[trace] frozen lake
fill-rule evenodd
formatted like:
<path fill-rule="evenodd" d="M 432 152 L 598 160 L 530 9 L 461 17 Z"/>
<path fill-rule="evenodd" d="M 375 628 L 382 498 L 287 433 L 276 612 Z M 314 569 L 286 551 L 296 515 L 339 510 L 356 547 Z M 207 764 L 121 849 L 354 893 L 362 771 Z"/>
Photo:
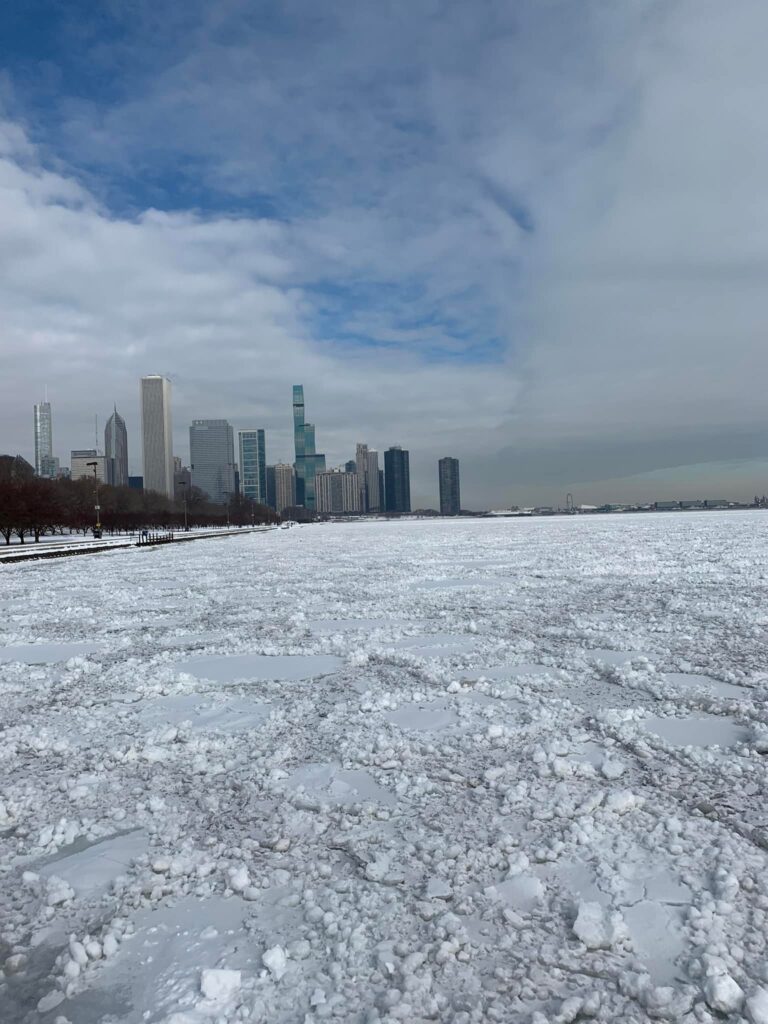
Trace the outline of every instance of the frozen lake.
<path fill-rule="evenodd" d="M 328 525 L 1 568 L 0 600 L 0 1020 L 5 1024 L 191 1024 L 437 1021 L 453 1024 L 563 1024 L 575 1020 L 768 1023 L 768 518 L 756 512 Z"/>

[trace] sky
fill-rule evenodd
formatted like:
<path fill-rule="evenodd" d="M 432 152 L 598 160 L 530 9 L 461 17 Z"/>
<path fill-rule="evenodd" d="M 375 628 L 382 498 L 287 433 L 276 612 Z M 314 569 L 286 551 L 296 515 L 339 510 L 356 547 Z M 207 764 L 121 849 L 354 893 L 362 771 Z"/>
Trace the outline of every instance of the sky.
<path fill-rule="evenodd" d="M 55 453 L 68 465 L 70 449 L 93 445 L 115 403 L 128 424 L 131 472 L 141 473 L 138 380 L 142 374 L 165 373 L 173 383 L 174 450 L 187 463 L 190 420 L 225 417 L 237 428 L 265 427 L 268 461 L 291 461 L 291 385 L 304 383 L 307 412 L 330 466 L 354 457 L 356 442 L 410 449 L 413 507 L 436 506 L 438 457 L 459 457 L 464 508 L 564 503 L 569 491 L 578 503 L 700 497 L 748 498 L 768 491 L 768 131 L 767 4 L 762 0 L 624 0 L 619 4 L 581 0 L 334 0 L 324 5 L 308 0 L 130 0 L 9 0 L 0 7 L 0 450 L 33 459 L 32 406 L 47 392 L 53 408 Z"/>

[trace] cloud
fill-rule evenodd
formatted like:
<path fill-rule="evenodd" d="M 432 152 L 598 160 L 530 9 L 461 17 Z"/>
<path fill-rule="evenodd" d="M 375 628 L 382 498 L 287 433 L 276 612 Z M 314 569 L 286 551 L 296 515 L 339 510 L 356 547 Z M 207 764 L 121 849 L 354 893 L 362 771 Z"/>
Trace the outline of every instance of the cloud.
<path fill-rule="evenodd" d="M 590 487 L 590 498 L 616 497 L 613 481 L 638 475 L 639 485 L 674 491 L 675 479 L 645 475 L 679 466 L 678 479 L 702 480 L 694 463 L 735 461 L 744 493 L 759 488 L 763 466 L 743 467 L 759 453 L 768 349 L 764 341 L 768 144 L 760 119 L 768 77 L 761 51 L 768 11 L 756 0 L 729 11 L 714 0 L 636 0 L 623 5 L 485 2 L 475 6 L 424 0 L 410 4 L 193 4 L 165 14 L 156 4 L 106 6 L 99 19 L 87 25 L 60 12 L 42 89 L 24 53 L 10 64 L 6 99 L 10 115 L 0 135 L 2 348 L 13 357 L 14 379 L 1 382 L 3 446 L 30 452 L 31 403 L 51 385 L 60 451 L 89 442 L 93 412 L 107 413 L 114 397 L 134 426 L 133 453 L 137 454 L 137 376 L 165 371 L 175 378 L 176 445 L 186 454 L 185 425 L 195 416 L 228 416 L 237 426 L 267 426 L 275 459 L 290 457 L 289 387 L 303 380 L 319 439 L 333 463 L 350 456 L 356 440 L 411 446 L 418 503 L 435 503 L 437 457 L 460 455 L 468 505 L 559 499 L 564 488 Z"/>

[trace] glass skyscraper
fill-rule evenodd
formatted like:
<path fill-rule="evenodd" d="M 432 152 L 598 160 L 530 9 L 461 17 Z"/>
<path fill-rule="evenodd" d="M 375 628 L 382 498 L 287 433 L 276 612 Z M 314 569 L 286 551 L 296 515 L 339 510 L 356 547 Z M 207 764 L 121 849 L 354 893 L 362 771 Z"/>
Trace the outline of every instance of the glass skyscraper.
<path fill-rule="evenodd" d="M 193 486 L 197 487 L 207 494 L 210 501 L 216 504 L 227 504 L 235 495 L 235 468 L 233 430 L 229 423 L 221 418 L 210 420 L 194 420 L 190 428 L 190 455 Z"/>
<path fill-rule="evenodd" d="M 107 482 L 113 486 L 128 487 L 128 456 L 127 433 L 125 422 L 115 408 L 107 423 L 105 429 L 105 453 Z"/>
<path fill-rule="evenodd" d="M 387 512 L 406 513 L 411 512 L 410 495 L 409 452 L 398 446 L 392 446 L 384 453 L 385 473 L 385 508 Z"/>
<path fill-rule="evenodd" d="M 268 504 L 267 485 L 267 475 L 265 445 L 265 432 L 262 428 L 255 430 L 242 430 L 238 432 L 238 438 L 240 473 L 240 485 L 243 496 L 247 499 L 264 505 Z"/>
<path fill-rule="evenodd" d="M 314 425 L 305 421 L 305 413 L 303 385 L 293 385 L 293 409 L 296 487 L 296 504 L 312 511 L 316 509 L 316 492 L 315 482 L 316 474 L 325 470 L 325 455 L 316 452 L 315 433 Z"/>
<path fill-rule="evenodd" d="M 52 433 L 52 415 L 51 406 L 48 400 L 34 405 L 34 432 L 35 470 L 38 475 L 43 477 L 52 478 L 56 476 L 57 462 L 53 456 Z"/>
<path fill-rule="evenodd" d="M 456 458 L 446 457 L 439 460 L 439 478 L 440 512 L 442 516 L 459 516 L 460 506 L 459 462 Z"/>

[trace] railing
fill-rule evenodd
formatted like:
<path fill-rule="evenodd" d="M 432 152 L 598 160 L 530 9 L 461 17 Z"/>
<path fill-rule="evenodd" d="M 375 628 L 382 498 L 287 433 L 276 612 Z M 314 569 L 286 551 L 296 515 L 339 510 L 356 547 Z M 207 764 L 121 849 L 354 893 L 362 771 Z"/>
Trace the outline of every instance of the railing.
<path fill-rule="evenodd" d="M 138 538 L 137 546 L 149 546 L 174 542 L 174 534 L 170 531 L 163 532 L 157 531 L 141 531 Z"/>

